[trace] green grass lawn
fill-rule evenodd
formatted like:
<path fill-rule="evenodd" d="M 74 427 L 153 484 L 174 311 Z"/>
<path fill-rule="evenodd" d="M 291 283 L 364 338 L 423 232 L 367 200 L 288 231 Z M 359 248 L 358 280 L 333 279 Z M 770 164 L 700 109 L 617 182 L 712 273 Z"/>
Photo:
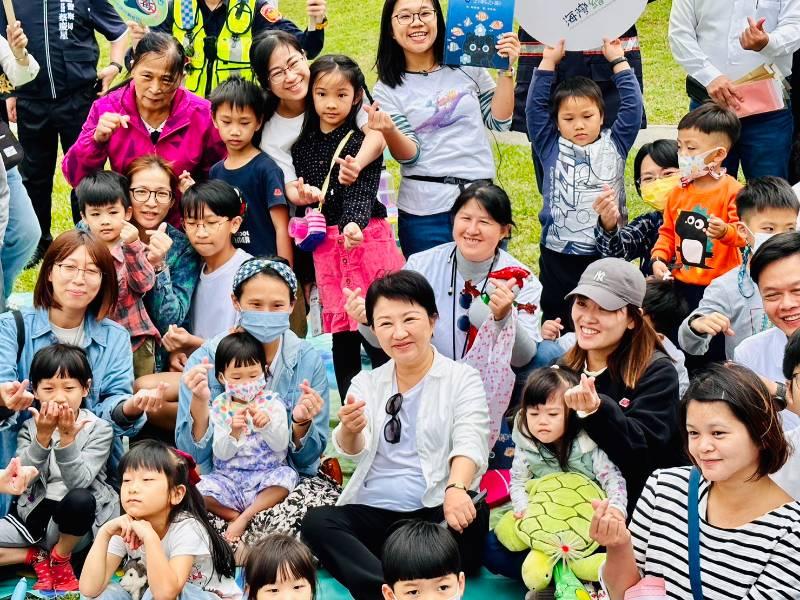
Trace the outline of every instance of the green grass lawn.
<path fill-rule="evenodd" d="M 658 0 L 649 5 L 639 22 L 639 33 L 643 51 L 645 83 L 645 103 L 650 124 L 675 124 L 684 113 L 687 103 L 683 86 L 683 73 L 671 56 L 667 41 L 667 27 L 671 2 L 667 0 Z M 537 214 L 541 204 L 541 197 L 536 189 L 529 148 L 502 144 L 497 144 L 495 150 L 498 166 L 498 183 L 504 187 L 512 199 L 517 227 L 510 245 L 512 253 L 531 267 L 536 267 L 540 229 Z M 329 26 L 326 31 L 325 53 L 345 53 L 355 59 L 364 70 L 370 85 L 375 83 L 374 65 L 382 0 L 362 0 L 358 2 L 343 0 L 329 0 Z M 72 226 L 69 208 L 69 189 L 59 170 L 55 177 L 53 204 L 53 233 L 56 234 Z M 282 0 L 280 6 L 284 15 L 298 23 L 302 27 L 306 20 L 304 12 L 305 0 Z M 629 170 L 628 183 L 628 206 L 630 215 L 634 216 L 643 211 L 643 205 L 635 193 Z M 15 287 L 17 291 L 31 291 L 37 274 L 34 269 L 22 274 Z M 108 51 L 104 48 L 101 64 L 105 64 Z M 632 155 L 627 163 L 630 170 Z M 392 167 L 397 175 L 397 164 Z"/>

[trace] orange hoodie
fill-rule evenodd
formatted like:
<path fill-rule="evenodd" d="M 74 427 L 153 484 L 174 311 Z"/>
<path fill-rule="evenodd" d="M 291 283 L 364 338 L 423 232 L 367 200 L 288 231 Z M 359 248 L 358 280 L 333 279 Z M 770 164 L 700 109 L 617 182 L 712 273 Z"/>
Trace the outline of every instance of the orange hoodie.
<path fill-rule="evenodd" d="M 659 231 L 659 237 L 651 253 L 652 258 L 658 258 L 667 263 L 674 261 L 676 265 L 671 274 L 675 279 L 688 284 L 706 286 L 715 278 L 722 275 L 742 262 L 740 248 L 744 243 L 733 224 L 739 220 L 736 210 L 735 198 L 742 185 L 730 175 L 724 175 L 715 186 L 706 190 L 698 190 L 694 184 L 689 184 L 686 188 L 677 187 L 668 195 L 663 215 L 665 220 Z M 719 239 L 711 239 L 706 235 L 708 219 L 712 214 L 728 222 L 726 235 Z"/>

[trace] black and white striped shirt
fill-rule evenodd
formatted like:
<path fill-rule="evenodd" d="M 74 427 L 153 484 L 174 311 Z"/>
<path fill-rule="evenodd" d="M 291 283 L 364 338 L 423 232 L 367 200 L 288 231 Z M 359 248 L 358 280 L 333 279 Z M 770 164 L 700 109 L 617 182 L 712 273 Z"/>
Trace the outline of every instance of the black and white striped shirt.
<path fill-rule="evenodd" d="M 792 502 L 776 509 L 739 528 L 724 529 L 713 526 L 705 520 L 710 484 L 701 479 L 699 496 L 701 575 L 704 600 L 757 599 L 771 600 L 784 599 L 800 599 L 800 503 Z M 688 562 L 688 486 L 690 466 L 655 471 L 649 479 L 639 500 L 630 526 L 637 565 L 641 574 L 664 578 L 668 597 L 684 600 L 692 598 Z"/>

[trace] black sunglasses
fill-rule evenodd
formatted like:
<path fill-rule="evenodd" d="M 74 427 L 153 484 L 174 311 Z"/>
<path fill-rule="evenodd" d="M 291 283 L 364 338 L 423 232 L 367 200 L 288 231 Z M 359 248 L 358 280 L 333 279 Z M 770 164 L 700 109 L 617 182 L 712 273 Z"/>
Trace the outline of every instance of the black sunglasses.
<path fill-rule="evenodd" d="M 391 417 L 384 427 L 384 439 L 391 444 L 396 444 L 400 442 L 401 436 L 402 426 L 401 422 L 397 416 L 401 409 L 403 401 L 403 397 L 401 393 L 396 393 L 390 397 L 387 401 L 385 409 L 386 413 Z"/>

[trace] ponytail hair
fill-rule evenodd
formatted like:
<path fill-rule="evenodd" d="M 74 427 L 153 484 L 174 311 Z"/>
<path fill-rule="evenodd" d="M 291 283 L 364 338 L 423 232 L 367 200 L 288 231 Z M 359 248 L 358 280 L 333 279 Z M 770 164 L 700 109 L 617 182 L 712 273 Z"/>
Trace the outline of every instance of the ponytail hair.
<path fill-rule="evenodd" d="M 157 440 L 144 440 L 131 448 L 122 458 L 119 468 L 121 478 L 127 470 L 148 470 L 162 473 L 166 476 L 169 490 L 184 485 L 186 492 L 181 501 L 170 510 L 169 523 L 174 522 L 183 512 L 200 522 L 207 534 L 211 545 L 209 549 L 214 570 L 218 577 L 234 577 L 235 571 L 234 556 L 230 546 L 214 529 L 209 521 L 203 498 L 196 486 L 199 479 L 193 458 L 186 454 Z"/>

